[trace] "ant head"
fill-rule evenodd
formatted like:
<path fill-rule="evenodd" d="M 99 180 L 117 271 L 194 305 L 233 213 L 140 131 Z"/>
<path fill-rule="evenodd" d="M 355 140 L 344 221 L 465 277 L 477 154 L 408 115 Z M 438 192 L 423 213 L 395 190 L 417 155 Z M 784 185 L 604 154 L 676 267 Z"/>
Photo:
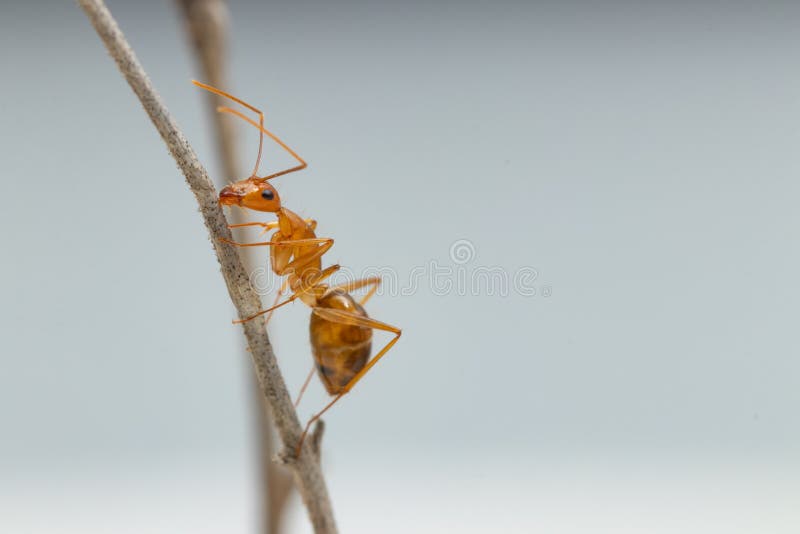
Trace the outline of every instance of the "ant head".
<path fill-rule="evenodd" d="M 223 188 L 219 194 L 219 203 L 222 205 L 234 205 L 258 211 L 277 213 L 281 208 L 281 203 L 280 198 L 277 192 L 267 181 L 257 177 L 251 177 L 231 184 Z"/>

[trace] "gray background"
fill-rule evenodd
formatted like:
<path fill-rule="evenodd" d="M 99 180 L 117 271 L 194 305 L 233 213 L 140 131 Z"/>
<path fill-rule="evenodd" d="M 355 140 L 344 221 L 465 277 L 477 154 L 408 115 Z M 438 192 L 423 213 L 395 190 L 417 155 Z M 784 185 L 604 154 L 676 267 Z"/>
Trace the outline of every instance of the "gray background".
<path fill-rule="evenodd" d="M 326 259 L 354 269 L 392 267 L 402 283 L 416 266 L 454 266 L 449 247 L 459 239 L 470 240 L 476 256 L 460 267 L 467 274 L 482 266 L 537 269 L 536 295 L 440 292 L 425 282 L 409 295 L 381 295 L 368 305 L 372 316 L 402 327 L 405 335 L 391 353 L 328 418 L 324 457 L 341 528 L 348 532 L 466 532 L 796 532 L 800 527 L 800 443 L 797 309 L 800 88 L 800 6 L 793 2 L 597 3 L 231 2 L 235 93 L 266 109 L 269 124 L 311 162 L 308 170 L 275 181 L 286 206 L 320 221 L 318 233 L 338 240 Z M 4 259 L 0 266 L 0 509 L 0 530 L 7 532 L 248 532 L 256 523 L 248 362 L 235 349 L 240 333 L 195 203 L 156 133 L 79 10 L 72 3 L 3 3 L 0 22 Z M 197 76 L 176 9 L 168 2 L 113 2 L 109 4 L 156 85 L 203 161 L 217 172 L 203 97 L 188 81 Z M 310 364 L 305 306 L 279 312 L 270 328 L 291 390 L 297 391 Z M 316 380 L 300 411 L 303 418 L 326 400 Z M 242 128 L 242 165 L 251 166 L 257 136 Z M 281 168 L 291 160 L 271 146 L 264 169 Z M 310 531 L 299 505 L 290 520 L 297 532 Z"/>

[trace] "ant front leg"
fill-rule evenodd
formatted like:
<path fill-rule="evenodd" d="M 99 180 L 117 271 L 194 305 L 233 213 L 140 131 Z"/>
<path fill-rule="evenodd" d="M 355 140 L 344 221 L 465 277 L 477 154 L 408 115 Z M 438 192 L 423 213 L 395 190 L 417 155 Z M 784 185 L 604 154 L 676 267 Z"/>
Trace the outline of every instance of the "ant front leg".
<path fill-rule="evenodd" d="M 329 244 L 325 251 L 331 247 L 333 243 L 333 239 L 327 238 L 312 238 L 295 240 L 279 241 L 271 241 L 248 243 L 241 243 L 230 240 L 226 238 L 220 238 L 221 241 L 230 245 L 241 247 L 266 246 L 283 247 L 304 246 L 308 246 L 316 244 Z"/>
<path fill-rule="evenodd" d="M 383 322 L 351 312 L 337 309 L 314 307 L 312 313 L 328 321 L 345 325 L 362 326 L 393 333 L 394 337 L 342 388 L 341 392 L 320 411 L 309 419 L 299 440 L 295 452 L 299 458 L 304 440 L 312 424 L 316 421 L 356 385 L 398 341 L 402 333 L 401 329 Z"/>
<path fill-rule="evenodd" d="M 284 244 L 294 246 L 308 244 L 316 244 L 320 245 L 309 252 L 295 255 L 293 260 L 286 262 L 287 258 L 273 258 L 273 270 L 277 275 L 282 276 L 288 273 L 300 271 L 302 267 L 307 266 L 322 256 L 333 246 L 334 242 L 333 238 L 315 238 L 311 239 L 293 240 L 276 242 L 276 246 Z"/>
<path fill-rule="evenodd" d="M 268 222 L 251 222 L 228 225 L 229 230 L 230 229 L 246 227 L 258 226 L 263 228 L 263 234 L 271 230 L 278 229 L 279 225 L 278 221 L 270 221 Z"/>
<path fill-rule="evenodd" d="M 263 228 L 263 232 L 261 233 L 266 233 L 272 230 L 279 228 L 279 221 L 270 221 L 268 222 L 253 222 L 243 223 L 228 225 L 229 230 L 230 229 L 246 227 L 259 226 Z M 304 222 L 309 226 L 312 231 L 316 229 L 317 221 L 309 218 L 310 219 L 304 219 Z"/>

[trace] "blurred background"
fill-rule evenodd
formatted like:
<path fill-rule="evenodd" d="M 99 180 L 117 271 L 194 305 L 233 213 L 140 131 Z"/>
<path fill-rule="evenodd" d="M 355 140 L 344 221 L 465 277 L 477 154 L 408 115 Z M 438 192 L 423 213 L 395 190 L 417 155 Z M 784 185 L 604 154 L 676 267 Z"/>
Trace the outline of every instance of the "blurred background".
<path fill-rule="evenodd" d="M 792 2 L 351 2 L 230 2 L 232 91 L 266 110 L 268 125 L 310 162 L 308 170 L 275 180 L 286 207 L 319 221 L 318 234 L 337 239 L 325 263 L 339 262 L 358 274 L 372 268 L 397 282 L 369 303 L 370 315 L 403 328 L 404 336 L 384 360 L 326 418 L 323 461 L 341 532 L 796 532 L 800 530 L 800 339 L 797 334 L 800 140 L 800 4 Z M 260 528 L 251 364 L 239 348 L 241 334 L 196 204 L 167 150 L 80 10 L 71 2 L 4 2 L 0 16 L 1 138 L 5 234 L 0 276 L 0 532 L 255 532 Z M 199 76 L 179 8 L 171 2 L 113 2 L 108 4 L 183 131 L 214 175 L 220 174 L 205 96 L 188 81 Z M 297 392 L 311 364 L 307 308 L 299 303 L 275 314 L 270 331 L 289 389 Z M 239 128 L 241 165 L 248 173 L 258 143 L 254 129 Z M 312 531 L 297 497 L 284 524 L 286 533 Z M 327 400 L 317 378 L 299 410 L 304 419 Z M 262 170 L 282 170 L 291 159 L 270 146 Z"/>

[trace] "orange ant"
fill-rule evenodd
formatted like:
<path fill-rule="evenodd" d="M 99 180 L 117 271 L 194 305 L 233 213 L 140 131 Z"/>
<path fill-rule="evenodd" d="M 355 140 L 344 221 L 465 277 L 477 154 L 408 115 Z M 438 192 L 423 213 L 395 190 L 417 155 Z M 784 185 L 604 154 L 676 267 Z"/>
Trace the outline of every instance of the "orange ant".
<path fill-rule="evenodd" d="M 333 239 L 315 237 L 316 221 L 304 219 L 282 206 L 277 191 L 267 182 L 272 178 L 304 169 L 306 162 L 282 141 L 264 127 L 264 117 L 261 110 L 225 92 L 193 80 L 195 85 L 218 95 L 231 99 L 259 115 L 259 123 L 228 107 L 219 107 L 218 111 L 233 114 L 259 129 L 260 135 L 258 155 L 253 173 L 250 177 L 227 186 L 220 191 L 219 202 L 223 205 L 235 205 L 258 211 L 275 213 L 279 219 L 275 222 L 257 222 L 238 224 L 230 227 L 261 226 L 266 231 L 277 229 L 269 242 L 248 243 L 226 242 L 235 246 L 271 246 L 271 267 L 278 276 L 288 275 L 273 306 L 235 323 L 246 322 L 293 301 L 298 298 L 312 309 L 310 321 L 310 338 L 316 370 L 327 392 L 334 397 L 324 408 L 309 419 L 294 451 L 299 455 L 306 435 L 312 424 L 353 388 L 364 375 L 388 352 L 401 336 L 401 329 L 369 317 L 362 306 L 376 293 L 381 280 L 377 276 L 332 286 L 321 283 L 339 269 L 338 264 L 321 271 L 321 256 L 333 246 Z M 264 135 L 269 136 L 297 160 L 300 165 L 262 178 L 256 176 L 262 153 Z M 371 359 L 372 336 L 375 329 L 393 333 L 394 337 Z M 283 302 L 276 303 L 287 282 L 294 294 Z M 369 285 L 369 291 L 357 302 L 349 293 Z M 301 389 L 294 405 L 298 405 L 313 375 L 313 367 Z"/>

